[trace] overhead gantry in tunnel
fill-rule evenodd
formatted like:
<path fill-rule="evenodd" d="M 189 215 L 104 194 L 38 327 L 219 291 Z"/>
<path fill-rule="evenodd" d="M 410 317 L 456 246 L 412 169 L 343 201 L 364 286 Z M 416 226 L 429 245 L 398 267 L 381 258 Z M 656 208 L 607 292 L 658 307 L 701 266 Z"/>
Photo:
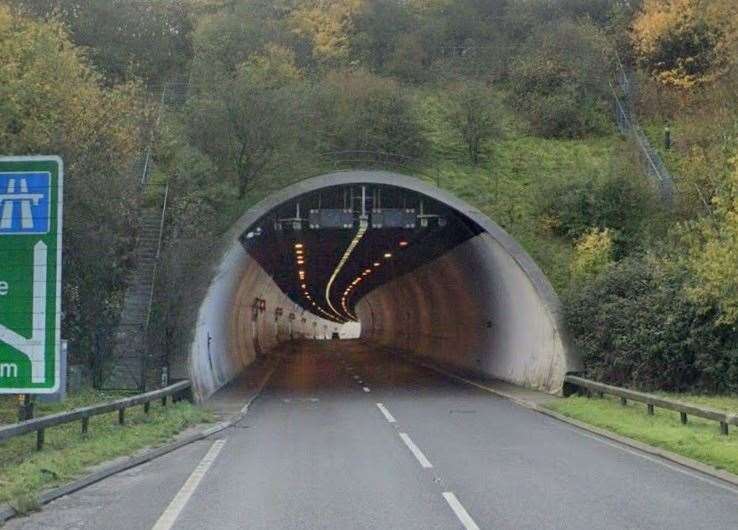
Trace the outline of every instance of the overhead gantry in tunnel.
<path fill-rule="evenodd" d="M 226 235 L 220 253 L 212 257 L 214 264 L 195 319 L 188 362 L 184 364 L 200 398 L 206 398 L 280 343 L 300 338 L 323 339 L 360 329 L 361 338 L 388 351 L 423 357 L 461 372 L 470 372 L 553 393 L 561 392 L 565 373 L 580 369 L 580 362 L 567 347 L 560 323 L 560 303 L 548 280 L 524 250 L 498 225 L 470 205 L 418 179 L 385 171 L 344 171 L 305 180 L 270 196 L 244 214 Z"/>

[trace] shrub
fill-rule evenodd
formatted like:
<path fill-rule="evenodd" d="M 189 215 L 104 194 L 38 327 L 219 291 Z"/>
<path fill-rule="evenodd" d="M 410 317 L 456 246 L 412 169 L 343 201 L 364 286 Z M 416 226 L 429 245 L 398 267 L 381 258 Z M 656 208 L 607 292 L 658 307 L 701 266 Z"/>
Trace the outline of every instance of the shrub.
<path fill-rule="evenodd" d="M 587 376 L 610 384 L 640 388 L 647 390 L 732 392 L 738 391 L 738 336 L 735 329 L 719 324 L 716 310 L 707 311 L 690 300 L 685 291 L 686 273 L 665 260 L 646 256 L 628 258 L 611 267 L 591 281 L 570 291 L 565 298 L 565 317 L 574 345 L 583 356 Z"/>
<path fill-rule="evenodd" d="M 554 183 L 543 187 L 539 195 L 537 208 L 540 216 L 545 219 L 548 227 L 556 234 L 576 241 L 594 227 L 601 230 L 610 229 L 614 244 L 614 255 L 617 259 L 638 245 L 648 217 L 658 210 L 652 191 L 640 176 L 631 176 L 618 172 L 603 178 L 590 177 L 583 180 L 574 180 Z"/>
<path fill-rule="evenodd" d="M 574 257 L 570 265 L 571 276 L 575 283 L 579 283 L 586 280 L 591 279 L 603 272 L 613 264 L 613 238 L 612 231 L 608 228 L 601 230 L 595 228 L 584 234 L 576 243 Z"/>
<path fill-rule="evenodd" d="M 541 26 L 522 48 L 511 69 L 512 99 L 515 108 L 527 117 L 533 132 L 544 137 L 556 137 L 575 138 L 590 133 L 603 131 L 608 127 L 607 108 L 604 102 L 607 95 L 608 63 L 606 53 L 607 46 L 601 30 L 592 23 L 564 20 Z"/>

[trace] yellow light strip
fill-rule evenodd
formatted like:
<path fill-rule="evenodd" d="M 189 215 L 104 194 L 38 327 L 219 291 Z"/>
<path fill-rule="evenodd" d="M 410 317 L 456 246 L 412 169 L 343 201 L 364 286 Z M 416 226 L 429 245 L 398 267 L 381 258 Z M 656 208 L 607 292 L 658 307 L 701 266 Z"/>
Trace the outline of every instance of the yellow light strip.
<path fill-rule="evenodd" d="M 359 229 L 346 250 L 331 276 L 326 286 L 325 296 L 329 307 L 339 318 L 343 318 L 337 309 L 333 305 L 331 301 L 331 290 L 336 279 L 347 262 L 354 250 L 366 233 L 368 229 L 368 220 L 360 220 Z M 347 312 L 347 315 L 355 321 L 356 317 Z"/>

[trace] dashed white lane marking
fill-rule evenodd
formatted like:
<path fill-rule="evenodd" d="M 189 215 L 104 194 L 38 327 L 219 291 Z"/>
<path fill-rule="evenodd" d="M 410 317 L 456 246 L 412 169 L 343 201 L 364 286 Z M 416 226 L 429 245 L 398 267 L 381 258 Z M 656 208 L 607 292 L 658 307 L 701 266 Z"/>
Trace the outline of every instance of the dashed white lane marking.
<path fill-rule="evenodd" d="M 433 466 L 423 453 L 415 444 L 411 439 L 408 434 L 404 433 L 400 433 L 399 435 L 405 444 L 408 448 L 413 454 L 419 462 L 423 468 L 432 468 Z"/>
<path fill-rule="evenodd" d="M 479 530 L 478 526 L 460 502 L 453 492 L 444 492 L 443 496 L 457 517 L 461 522 L 466 530 Z"/>
<path fill-rule="evenodd" d="M 152 528 L 152 530 L 170 530 L 194 493 L 203 478 L 218 456 L 226 442 L 225 438 L 214 442 L 208 452 L 195 469 L 164 512 Z"/>
<path fill-rule="evenodd" d="M 370 389 L 369 388 L 365 386 L 364 388 L 363 386 L 363 390 L 365 393 L 369 393 L 370 391 Z"/>
<path fill-rule="evenodd" d="M 396 421 L 394 417 L 382 403 L 376 403 L 377 406 L 384 416 L 389 423 L 396 423 Z"/>

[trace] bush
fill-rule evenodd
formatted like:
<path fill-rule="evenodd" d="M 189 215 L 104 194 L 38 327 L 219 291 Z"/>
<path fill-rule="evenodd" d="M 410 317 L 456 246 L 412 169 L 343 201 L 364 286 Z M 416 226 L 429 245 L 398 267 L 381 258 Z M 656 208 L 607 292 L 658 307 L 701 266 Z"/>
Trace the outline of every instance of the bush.
<path fill-rule="evenodd" d="M 607 46 L 602 32 L 591 22 L 576 22 L 565 20 L 542 26 L 523 46 L 511 69 L 512 101 L 516 109 L 527 117 L 533 132 L 544 137 L 576 138 L 587 134 L 606 130 L 609 122 L 605 100 L 607 96 L 608 63 L 606 53 Z"/>
<path fill-rule="evenodd" d="M 636 246 L 645 227 L 648 216 L 652 216 L 658 209 L 652 192 L 645 181 L 639 180 L 640 176 L 629 176 L 618 172 L 603 179 L 591 177 L 581 181 L 574 180 L 554 183 L 543 187 L 538 199 L 538 214 L 545 219 L 548 226 L 555 234 L 576 241 L 593 228 L 602 230 L 611 229 L 615 247 L 615 258 L 621 257 Z"/>
<path fill-rule="evenodd" d="M 576 244 L 574 257 L 570 265 L 570 270 L 573 281 L 577 283 L 593 278 L 604 271 L 612 265 L 613 261 L 613 238 L 611 230 L 608 229 L 600 230 L 596 228 L 588 232 L 579 239 Z"/>
<path fill-rule="evenodd" d="M 574 345 L 583 356 L 587 376 L 610 384 L 640 388 L 644 390 L 738 392 L 738 336 L 735 329 L 719 324 L 717 310 L 707 311 L 691 302 L 685 291 L 686 273 L 665 260 L 646 256 L 626 259 L 610 268 L 586 284 L 571 290 L 565 298 L 564 314 Z"/>
<path fill-rule="evenodd" d="M 318 88 L 317 116 L 314 121 L 321 130 L 322 147 L 327 151 L 378 151 L 412 157 L 422 156 L 425 144 L 419 124 L 412 110 L 413 105 L 407 93 L 398 83 L 363 71 L 331 72 Z"/>

